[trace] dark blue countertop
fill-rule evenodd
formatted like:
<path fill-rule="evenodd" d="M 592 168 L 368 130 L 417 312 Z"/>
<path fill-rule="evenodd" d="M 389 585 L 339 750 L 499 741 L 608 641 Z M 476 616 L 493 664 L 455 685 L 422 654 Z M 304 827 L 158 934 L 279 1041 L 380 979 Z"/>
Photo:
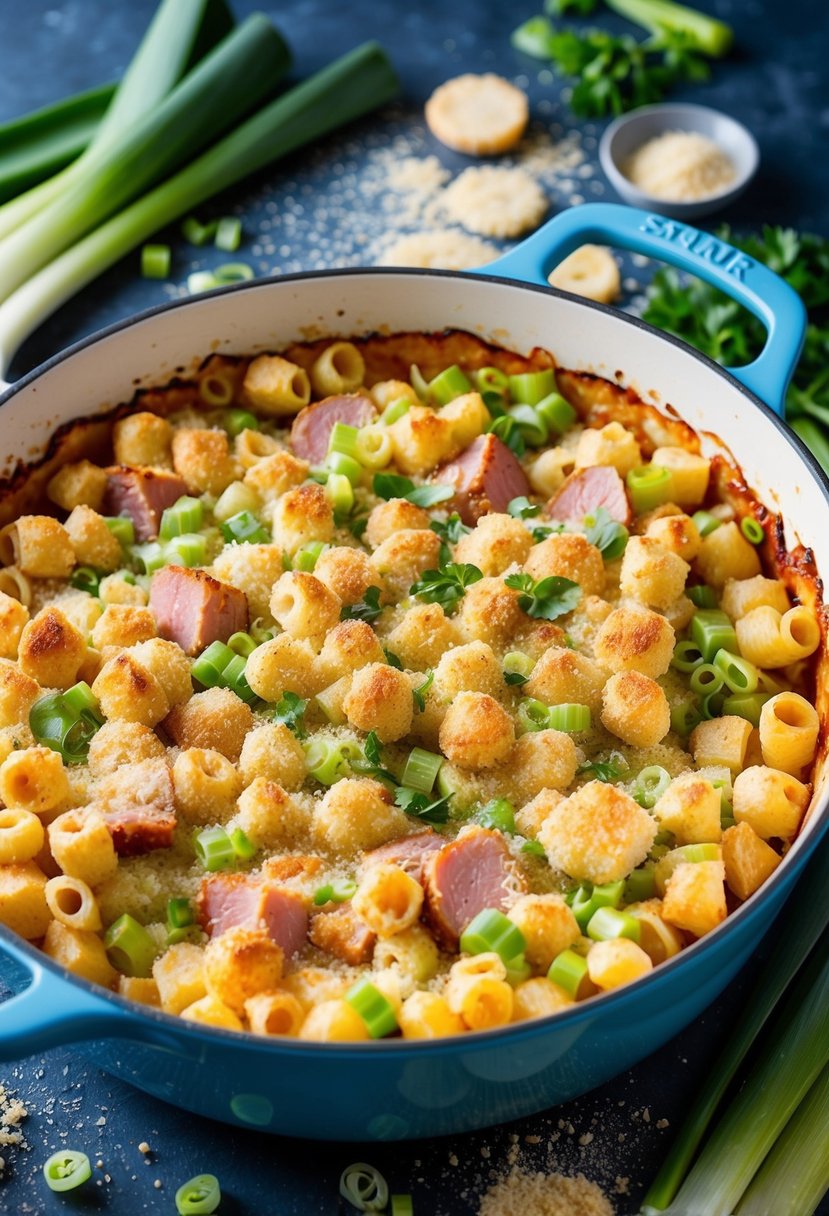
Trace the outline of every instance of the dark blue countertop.
<path fill-rule="evenodd" d="M 515 1155 L 526 1169 L 582 1171 L 612 1193 L 619 1178 L 618 1213 L 633 1213 L 693 1092 L 740 1012 L 750 977 L 745 975 L 696 1024 L 640 1066 L 577 1102 L 515 1124 L 472 1135 L 411 1144 L 323 1145 L 234 1130 L 157 1103 L 103 1074 L 88 1057 L 74 1047 L 0 1068 L 0 1082 L 21 1097 L 31 1111 L 24 1127 L 30 1150 L 2 1150 L 8 1166 L 0 1185 L 0 1213 L 58 1212 L 173 1213 L 175 1188 L 188 1176 L 208 1169 L 219 1174 L 226 1194 L 223 1216 L 336 1214 L 338 1173 L 352 1160 L 367 1159 L 383 1170 L 396 1192 L 412 1192 L 417 1216 L 475 1216 L 481 1194 Z M 203 215 L 236 212 L 243 217 L 247 239 L 238 256 L 252 262 L 260 273 L 360 263 L 360 242 L 342 219 L 342 239 L 320 242 L 319 214 L 270 236 L 284 203 L 303 197 L 309 214 L 336 179 L 358 168 L 367 148 L 387 145 L 391 133 L 416 133 L 417 149 L 436 153 L 453 172 L 471 162 L 435 145 L 420 123 L 421 105 L 436 84 L 463 71 L 496 70 L 527 88 L 536 118 L 546 125 L 581 126 L 590 163 L 601 124 L 591 131 L 571 118 L 543 66 L 511 51 L 508 34 L 516 23 L 537 10 L 531 0 L 514 5 L 416 0 L 412 5 L 304 0 L 268 10 L 296 52 L 295 74 L 301 77 L 364 38 L 376 37 L 390 50 L 403 80 L 404 102 L 306 157 L 295 157 L 203 209 Z M 829 98 L 825 65 L 829 48 L 829 19 L 825 7 L 808 0 L 713 0 L 707 5 L 737 28 L 738 49 L 707 84 L 684 90 L 681 96 L 725 109 L 748 125 L 760 141 L 762 167 L 746 195 L 721 218 L 740 229 L 775 222 L 829 233 Z M 26 5 L 0 0 L 0 121 L 121 74 L 155 6 L 153 0 L 29 0 Z M 134 256 L 118 265 L 61 310 L 26 342 L 11 371 L 17 376 L 73 340 L 174 294 L 168 285 L 139 279 Z M 60 1146 L 82 1148 L 102 1164 L 95 1184 L 68 1201 L 46 1192 L 39 1170 L 46 1156 Z M 174 281 L 181 285 L 194 262 L 173 228 L 162 237 L 174 245 Z M 593 177 L 592 197 L 614 197 L 598 172 Z M 234 0 L 239 16 L 257 8 L 250 0 Z M 154 1151 L 145 1159 L 136 1147 L 144 1140 Z M 606 13 L 601 24 L 621 25 Z"/>

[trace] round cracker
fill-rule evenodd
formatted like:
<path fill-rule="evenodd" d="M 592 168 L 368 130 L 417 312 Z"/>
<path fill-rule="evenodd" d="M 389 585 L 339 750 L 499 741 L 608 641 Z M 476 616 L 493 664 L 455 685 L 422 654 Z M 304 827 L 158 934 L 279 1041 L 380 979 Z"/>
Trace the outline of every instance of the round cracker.
<path fill-rule="evenodd" d="M 465 169 L 446 190 L 442 201 L 448 216 L 472 232 L 482 235 L 501 239 L 516 237 L 536 227 L 547 211 L 548 203 L 543 191 L 535 179 L 522 169 L 488 166 Z"/>
<path fill-rule="evenodd" d="M 502 77 L 489 73 L 484 75 L 466 74 L 447 81 L 436 90 L 426 103 L 425 116 L 431 132 L 445 145 L 457 151 L 478 156 L 499 154 L 513 148 L 522 137 L 529 118 L 528 102 L 524 93 Z"/>

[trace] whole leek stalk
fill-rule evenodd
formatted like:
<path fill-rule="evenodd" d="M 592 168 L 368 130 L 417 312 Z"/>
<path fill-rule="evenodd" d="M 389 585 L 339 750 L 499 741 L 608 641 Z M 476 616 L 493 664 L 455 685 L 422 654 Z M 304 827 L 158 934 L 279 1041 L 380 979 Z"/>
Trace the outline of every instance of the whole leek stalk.
<path fill-rule="evenodd" d="M 59 305 L 160 228 L 187 213 L 212 196 L 307 143 L 375 109 L 398 93 L 398 81 L 386 54 L 378 44 L 370 42 L 356 48 L 266 106 L 175 175 L 94 230 L 26 282 L 0 306 L 0 377 L 20 344 Z"/>
<path fill-rule="evenodd" d="M 723 57 L 729 50 L 733 42 L 733 30 L 726 24 L 709 15 L 670 0 L 605 0 L 609 8 L 648 30 L 658 39 L 662 35 L 679 35 L 686 40 L 689 49 L 697 50 L 711 57 Z"/>
<path fill-rule="evenodd" d="M 235 22 L 224 0 L 163 0 L 100 121 L 85 153 L 62 171 L 0 207 L 0 238 L 7 236 L 52 201 L 58 200 L 75 184 L 83 180 L 88 171 L 88 161 L 97 150 L 111 144 L 134 123 L 153 110 L 196 63 L 230 32 Z"/>
<path fill-rule="evenodd" d="M 0 243 L 0 298 L 6 298 L 57 255 L 193 155 L 264 100 L 289 66 L 290 54 L 286 44 L 267 18 L 256 13 L 231 33 L 200 62 L 157 106 L 118 135 L 107 129 L 83 158 L 83 175 L 73 176 L 70 187 Z"/>

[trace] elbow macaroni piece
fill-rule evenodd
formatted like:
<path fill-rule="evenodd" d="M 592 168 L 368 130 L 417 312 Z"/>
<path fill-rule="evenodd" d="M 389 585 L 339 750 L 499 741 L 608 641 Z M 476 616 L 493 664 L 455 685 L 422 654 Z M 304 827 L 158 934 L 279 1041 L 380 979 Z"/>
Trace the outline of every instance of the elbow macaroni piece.
<path fill-rule="evenodd" d="M 503 707 L 492 697 L 485 693 L 475 692 L 460 692 L 449 706 L 440 728 L 440 748 L 452 763 L 463 769 L 489 768 L 506 759 L 515 744 L 515 729 L 512 719 Z"/>
<path fill-rule="evenodd" d="M 0 866 L 0 923 L 27 940 L 39 939 L 44 936 L 51 921 L 51 917 L 45 896 L 46 876 L 34 861 Z"/>
<path fill-rule="evenodd" d="M 161 1008 L 167 1013 L 176 1014 L 206 996 L 204 957 L 204 951 L 194 943 L 182 942 L 170 946 L 153 964 L 152 973 L 158 989 Z"/>
<path fill-rule="evenodd" d="M 273 539 L 284 551 L 292 555 L 302 546 L 313 541 L 329 542 L 333 539 L 334 527 L 333 510 L 322 487 L 314 482 L 285 492 L 278 499 L 273 510 Z"/>
<path fill-rule="evenodd" d="M 601 884 L 620 880 L 645 859 L 656 834 L 656 827 L 650 815 L 624 791 L 612 785 L 591 780 L 564 800 L 543 823 L 538 837 L 553 864 L 574 879 Z"/>
<path fill-rule="evenodd" d="M 51 516 L 25 515 L 0 530 L 0 561 L 5 566 L 14 565 L 26 575 L 41 578 L 67 578 L 75 563 L 75 553 L 66 528 Z"/>
<path fill-rule="evenodd" d="M 103 571 L 113 571 L 122 565 L 123 553 L 120 542 L 107 526 L 104 517 L 85 505 L 77 505 L 66 519 L 65 528 L 74 551 L 77 563 L 88 565 Z"/>
<path fill-rule="evenodd" d="M 0 809 L 0 865 L 19 864 L 36 859 L 42 848 L 45 840 L 45 830 L 39 818 L 31 811 L 18 808 Z"/>
<path fill-rule="evenodd" d="M 393 864 L 382 863 L 371 867 L 360 883 L 352 901 L 353 909 L 380 939 L 391 937 L 413 927 L 419 918 L 423 903 L 423 887 L 403 869 Z"/>
<path fill-rule="evenodd" d="M 516 986 L 513 993 L 514 998 L 513 1021 L 520 1021 L 555 1014 L 573 1005 L 574 1001 L 562 988 L 544 977 L 537 977 L 524 981 Z"/>
<path fill-rule="evenodd" d="M 298 365 L 278 356 L 262 355 L 252 360 L 247 369 L 242 386 L 243 396 L 252 407 L 274 417 L 283 417 L 295 414 L 310 402 L 311 384 L 307 373 Z"/>
<path fill-rule="evenodd" d="M 682 774 L 674 779 L 656 803 L 654 813 L 662 829 L 671 832 L 680 844 L 719 843 L 721 836 L 721 793 L 712 783 L 697 773 L 691 772 Z"/>
<path fill-rule="evenodd" d="M 238 810 L 232 822 L 234 826 L 241 828 L 256 847 L 266 849 L 272 849 L 299 846 L 311 827 L 311 814 L 278 784 L 263 777 L 256 777 L 238 797 Z"/>
<path fill-rule="evenodd" d="M 238 478 L 240 471 L 238 463 L 231 453 L 227 434 L 223 431 L 198 428 L 181 428 L 175 431 L 172 441 L 172 452 L 174 469 L 185 482 L 191 492 L 219 495 Z"/>
<path fill-rule="evenodd" d="M 473 564 L 487 577 L 501 574 L 514 563 L 521 564 L 527 560 L 532 547 L 532 539 L 529 532 L 522 522 L 506 514 L 490 513 L 481 517 L 472 531 L 461 537 L 455 548 L 454 558 L 457 562 Z"/>
<path fill-rule="evenodd" d="M 261 992 L 246 1000 L 244 1008 L 251 1033 L 267 1036 L 297 1037 L 305 1017 L 305 1011 L 296 997 L 285 991 L 274 990 L 270 992 Z"/>
<path fill-rule="evenodd" d="M 733 808 L 735 821 L 739 824 L 745 822 L 765 841 L 776 836 L 787 840 L 795 835 L 808 805 L 810 794 L 810 787 L 789 774 L 764 765 L 755 765 L 745 769 L 737 775 L 734 781 Z"/>
<path fill-rule="evenodd" d="M 702 540 L 692 518 L 684 513 L 654 518 L 645 528 L 645 536 L 659 542 L 664 548 L 680 557 L 686 562 L 690 562 L 698 555 Z"/>
<path fill-rule="evenodd" d="M 68 512 L 78 505 L 86 505 L 97 511 L 102 503 L 107 484 L 107 474 L 105 470 L 87 460 L 65 465 L 52 477 L 47 486 L 47 495 L 52 502 Z"/>
<path fill-rule="evenodd" d="M 816 651 L 820 643 L 820 627 L 813 613 L 804 606 L 792 607 L 782 614 L 773 607 L 766 605 L 753 608 L 735 622 L 735 627 L 741 654 L 750 662 L 762 667 L 780 668 L 808 657 Z"/>
<path fill-rule="evenodd" d="M 311 369 L 311 383 L 315 392 L 323 397 L 352 392 L 362 385 L 365 373 L 365 362 L 358 348 L 352 343 L 342 341 L 333 343 L 325 348 L 313 363 Z"/>
<path fill-rule="evenodd" d="M 121 465 L 151 467 L 167 469 L 172 468 L 171 446 L 173 438 L 173 428 L 167 420 L 151 412 L 143 411 L 123 417 L 114 424 L 112 434 L 115 463 Z"/>
<path fill-rule="evenodd" d="M 92 808 L 78 808 L 64 813 L 51 822 L 47 830 L 50 849 L 55 860 L 65 874 L 85 882 L 93 889 L 114 875 L 118 866 L 118 859 L 111 836 L 103 816 Z"/>
<path fill-rule="evenodd" d="M 172 772 L 176 809 L 188 823 L 199 825 L 226 821 L 233 814 L 236 800 L 242 790 L 242 780 L 234 765 L 219 752 L 198 748 L 190 748 L 179 753 L 173 765 Z"/>
<path fill-rule="evenodd" d="M 466 1027 L 460 1015 L 451 1010 L 445 997 L 430 991 L 415 991 L 403 1003 L 398 1019 L 402 1034 L 405 1039 L 432 1039 L 446 1037 L 463 1033 Z"/>
<path fill-rule="evenodd" d="M 98 932 L 102 927 L 102 921 L 97 899 L 88 884 L 82 880 L 65 875 L 60 875 L 48 880 L 45 889 L 46 902 L 53 917 L 67 927 L 85 932 Z"/>
<path fill-rule="evenodd" d="M 307 639 L 320 645 L 328 632 L 339 623 L 341 604 L 339 597 L 314 575 L 299 571 L 290 571 L 282 574 L 274 586 L 270 601 L 270 611 L 275 620 L 287 634 L 296 639 Z"/>
<path fill-rule="evenodd" d="M 343 708 L 350 724 L 364 731 L 375 731 L 382 743 L 394 742 L 407 734 L 411 727 L 414 710 L 412 685 L 406 674 L 384 663 L 372 663 L 360 668 L 353 676 L 348 694 L 343 701 Z"/>
<path fill-rule="evenodd" d="M 258 725 L 246 735 L 239 759 L 239 770 L 244 786 L 248 786 L 259 777 L 280 785 L 287 790 L 299 789 L 304 780 L 306 771 L 304 753 L 297 738 L 285 724 L 273 722 Z"/>
<path fill-rule="evenodd" d="M 521 896 L 509 910 L 508 917 L 522 932 L 526 943 L 525 956 L 527 961 L 534 969 L 547 971 L 555 957 L 579 939 L 581 931 L 572 912 L 559 893 L 531 894 Z"/>
<path fill-rule="evenodd" d="M 708 487 L 710 472 L 710 461 L 681 447 L 667 446 L 655 449 L 651 458 L 653 465 L 668 469 L 671 474 L 672 488 L 671 494 L 673 501 L 682 507 L 698 507 L 704 500 Z"/>
<path fill-rule="evenodd" d="M 209 941 L 204 951 L 203 961 L 205 986 L 208 994 L 219 1000 L 238 1016 L 244 1014 L 245 1002 L 259 993 L 277 988 L 282 977 L 284 957 L 282 948 L 272 940 L 265 929 L 251 929 L 238 926 L 229 929 Z"/>
<path fill-rule="evenodd" d="M 115 720 L 105 723 L 94 735 L 89 747 L 88 763 L 91 773 L 97 777 L 113 773 L 122 765 L 144 760 L 164 758 L 166 754 L 164 744 L 150 728 L 138 723 Z"/>
<path fill-rule="evenodd" d="M 36 680 L 43 687 L 66 689 L 75 683 L 87 655 L 86 639 L 58 606 L 47 606 L 28 622 L 22 630 L 19 646 L 19 665 L 22 672 Z"/>
<path fill-rule="evenodd" d="M 595 657 L 600 664 L 614 672 L 634 670 L 655 679 L 667 672 L 672 658 L 675 637 L 673 628 L 665 618 L 647 609 L 616 608 L 610 613 L 597 632 L 594 644 Z"/>
<path fill-rule="evenodd" d="M 216 687 L 195 695 L 185 704 L 175 706 L 165 719 L 165 729 L 177 745 L 183 748 L 199 748 L 218 751 L 234 764 L 238 761 L 244 741 L 254 722 L 251 708 L 230 690 Z"/>
<path fill-rule="evenodd" d="M 618 422 L 613 421 L 600 428 L 585 428 L 580 434 L 575 451 L 575 465 L 577 469 L 594 466 L 605 466 L 614 467 L 623 478 L 630 470 L 642 464 L 641 450 L 633 434 Z"/>
<path fill-rule="evenodd" d="M 562 533 L 550 537 L 533 546 L 524 564 L 524 571 L 537 580 L 553 576 L 568 578 L 579 585 L 583 595 L 600 595 L 604 591 L 606 578 L 605 565 L 599 549 L 588 542 L 586 538 L 578 533 Z"/>
<path fill-rule="evenodd" d="M 319 675 L 314 650 L 307 640 L 293 638 L 286 634 L 282 634 L 260 646 L 249 656 L 245 669 L 245 677 L 253 692 L 264 700 L 272 703 L 278 701 L 284 692 L 291 692 L 303 697 L 311 696 L 323 687 L 326 680 Z"/>
<path fill-rule="evenodd" d="M 781 616 L 788 611 L 791 606 L 785 586 L 781 581 L 760 575 L 745 579 L 728 579 L 724 585 L 721 600 L 721 607 L 735 622 L 756 608 L 768 606 L 776 610 Z"/>
<path fill-rule="evenodd" d="M 104 943 L 96 933 L 71 927 L 58 920 L 52 920 L 47 929 L 42 947 L 45 954 L 73 973 L 104 987 L 112 987 L 116 982 L 117 974 L 107 958 Z"/>
<path fill-rule="evenodd" d="M 817 710 L 805 698 L 793 692 L 781 692 L 762 705 L 759 728 L 763 760 L 766 765 L 796 775 L 815 758 L 820 724 Z"/>
<path fill-rule="evenodd" d="M 369 778 L 348 778 L 337 781 L 314 808 L 314 822 L 317 835 L 324 844 L 336 854 L 351 855 L 358 850 L 367 851 L 405 834 L 408 829 L 408 821 L 404 813 L 392 804 L 390 796 L 385 786 Z"/>
<path fill-rule="evenodd" d="M 69 797 L 70 790 L 66 772 L 60 753 L 43 746 L 35 746 L 12 751 L 0 767 L 0 796 L 6 807 L 39 815 L 53 811 Z"/>

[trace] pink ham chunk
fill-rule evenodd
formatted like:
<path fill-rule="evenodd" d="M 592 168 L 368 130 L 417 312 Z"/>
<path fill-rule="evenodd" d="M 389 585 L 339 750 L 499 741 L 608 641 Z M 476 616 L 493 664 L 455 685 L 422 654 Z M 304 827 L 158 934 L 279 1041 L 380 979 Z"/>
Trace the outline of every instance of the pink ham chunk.
<path fill-rule="evenodd" d="M 593 514 L 602 506 L 612 519 L 627 525 L 631 518 L 630 507 L 623 480 L 615 468 L 608 466 L 591 466 L 576 471 L 569 475 L 547 504 L 547 514 L 556 520 L 581 522 L 586 515 Z"/>
<path fill-rule="evenodd" d="M 439 467 L 432 476 L 435 483 L 453 485 L 456 490 L 455 498 L 446 506 L 458 511 L 464 523 L 472 525 L 483 515 L 491 511 L 504 512 L 509 502 L 515 497 L 529 495 L 530 487 L 521 465 L 509 448 L 494 434 L 486 434 L 478 437 L 455 459 Z"/>
<path fill-rule="evenodd" d="M 441 849 L 444 844 L 444 838 L 430 828 L 390 842 L 366 853 L 361 860 L 364 871 L 373 865 L 384 863 L 398 865 L 418 881 L 422 881 L 424 866 L 431 854 Z"/>
<path fill-rule="evenodd" d="M 164 759 L 151 759 L 119 766 L 115 773 L 103 778 L 97 786 L 95 806 L 102 814 L 113 841 L 117 853 L 121 856 L 133 856 L 172 846 L 176 820 L 173 784 L 169 767 Z"/>
<path fill-rule="evenodd" d="M 487 908 L 503 909 L 511 896 L 520 891 L 522 881 L 515 870 L 502 834 L 496 831 L 481 828 L 468 831 L 429 855 L 424 866 L 426 901 L 426 918 L 437 941 L 449 951 L 457 950 L 460 934 L 477 914 Z"/>
<path fill-rule="evenodd" d="M 305 903 L 299 894 L 279 888 L 253 875 L 237 874 L 218 874 L 204 878 L 197 899 L 199 918 L 209 936 L 217 936 L 231 928 L 239 926 L 254 929 L 264 927 L 271 939 L 283 949 L 286 958 L 292 957 L 301 950 L 307 939 L 308 919 Z"/>
<path fill-rule="evenodd" d="M 313 465 L 322 464 L 327 455 L 330 435 L 335 423 L 340 422 L 359 428 L 373 422 L 377 415 L 376 407 L 370 398 L 362 394 L 347 394 L 328 397 L 303 409 L 297 416 L 291 429 L 291 441 L 295 454 Z"/>
<path fill-rule="evenodd" d="M 216 640 L 226 641 L 234 632 L 247 630 L 248 621 L 247 599 L 243 592 L 212 577 L 203 570 L 176 566 L 166 566 L 154 575 L 151 585 L 149 606 L 155 618 L 159 636 L 175 642 L 189 655 L 195 655 Z"/>
<path fill-rule="evenodd" d="M 114 516 L 125 514 L 131 518 L 134 525 L 136 540 L 141 542 L 155 539 L 158 533 L 162 512 L 188 492 L 186 484 L 181 478 L 172 473 L 154 469 L 122 466 L 107 469 L 108 478 L 102 508 L 105 514 Z"/>

